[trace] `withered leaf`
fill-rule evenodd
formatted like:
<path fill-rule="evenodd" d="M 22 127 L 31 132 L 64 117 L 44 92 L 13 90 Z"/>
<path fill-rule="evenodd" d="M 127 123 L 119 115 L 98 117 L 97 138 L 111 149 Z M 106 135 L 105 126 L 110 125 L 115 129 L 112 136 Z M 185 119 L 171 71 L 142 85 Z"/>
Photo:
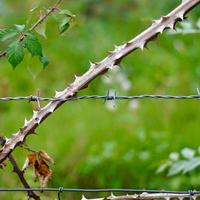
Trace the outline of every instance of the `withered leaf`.
<path fill-rule="evenodd" d="M 38 180 L 39 180 L 40 184 L 41 187 L 45 187 L 47 185 L 48 181 L 52 174 L 52 172 L 48 164 L 46 163 L 49 162 L 50 164 L 54 164 L 54 162 L 53 160 L 45 151 L 41 150 L 42 151 L 32 153 L 28 155 L 23 166 L 22 170 L 25 171 L 28 167 L 32 166 L 34 169 L 35 175 L 35 179 Z"/>
<path fill-rule="evenodd" d="M 38 155 L 39 155 L 41 159 L 47 161 L 52 164 L 54 164 L 54 160 L 43 150 L 39 151 Z"/>
<path fill-rule="evenodd" d="M 26 159 L 22 168 L 23 173 L 29 166 L 34 166 L 36 160 L 36 156 L 37 156 L 35 152 L 30 154 L 29 154 Z"/>

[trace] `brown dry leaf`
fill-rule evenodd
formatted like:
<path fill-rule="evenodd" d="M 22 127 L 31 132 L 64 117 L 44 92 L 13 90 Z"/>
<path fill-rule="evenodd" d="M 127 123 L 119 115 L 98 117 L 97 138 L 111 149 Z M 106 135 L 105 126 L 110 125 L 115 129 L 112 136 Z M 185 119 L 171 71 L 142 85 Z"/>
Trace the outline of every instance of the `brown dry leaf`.
<path fill-rule="evenodd" d="M 39 180 L 41 188 L 46 186 L 48 181 L 52 174 L 52 172 L 48 164 L 46 163 L 48 162 L 52 164 L 54 164 L 54 162 L 52 158 L 44 151 L 40 151 L 38 152 L 36 154 L 36 152 L 29 154 L 27 157 L 22 170 L 25 171 L 29 166 L 33 166 L 35 171 L 35 178 Z"/>
<path fill-rule="evenodd" d="M 45 187 L 46 186 L 48 181 L 52 174 L 52 172 L 48 164 L 42 159 L 40 159 L 39 162 L 36 163 L 35 168 L 35 174 L 38 179 L 40 183 L 41 188 L 42 187 Z"/>
<path fill-rule="evenodd" d="M 41 159 L 47 161 L 52 164 L 54 164 L 54 160 L 43 150 L 39 151 L 38 155 L 39 155 Z"/>
<path fill-rule="evenodd" d="M 22 168 L 23 173 L 29 166 L 34 166 L 36 159 L 36 153 L 35 152 L 30 154 L 29 154 L 26 159 Z"/>

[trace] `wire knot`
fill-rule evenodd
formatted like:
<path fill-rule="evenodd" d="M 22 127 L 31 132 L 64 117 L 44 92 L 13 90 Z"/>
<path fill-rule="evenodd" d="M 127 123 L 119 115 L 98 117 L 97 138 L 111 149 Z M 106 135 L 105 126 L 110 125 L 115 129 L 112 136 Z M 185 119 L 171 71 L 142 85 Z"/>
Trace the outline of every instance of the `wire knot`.
<path fill-rule="evenodd" d="M 62 199 L 60 197 L 61 193 L 65 190 L 64 189 L 63 187 L 59 187 L 58 190 L 58 200 Z"/>
<path fill-rule="evenodd" d="M 104 104 L 106 101 L 113 100 L 115 101 L 116 99 L 116 91 L 111 90 L 113 91 L 108 90 L 106 95 L 105 98 Z M 112 92 L 112 93 L 111 94 L 111 92 Z"/>
<path fill-rule="evenodd" d="M 190 196 L 190 200 L 192 200 L 194 194 L 195 194 L 193 190 L 188 190 L 189 196 Z"/>
<path fill-rule="evenodd" d="M 38 101 L 38 97 L 34 96 L 31 95 L 29 98 L 30 103 L 32 101 Z"/>

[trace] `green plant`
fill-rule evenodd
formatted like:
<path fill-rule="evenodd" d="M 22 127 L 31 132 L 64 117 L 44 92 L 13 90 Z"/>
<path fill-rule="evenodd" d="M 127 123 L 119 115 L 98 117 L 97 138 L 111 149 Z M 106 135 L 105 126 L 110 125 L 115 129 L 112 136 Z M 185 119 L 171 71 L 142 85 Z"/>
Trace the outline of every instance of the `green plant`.
<path fill-rule="evenodd" d="M 12 66 L 14 68 L 22 62 L 24 58 L 24 49 L 27 49 L 29 53 L 33 56 L 37 56 L 39 57 L 39 61 L 43 64 L 44 69 L 49 63 L 48 57 L 43 53 L 42 46 L 38 38 L 38 35 L 41 35 L 46 38 L 45 30 L 45 26 L 40 27 L 42 23 L 45 23 L 45 19 L 53 12 L 58 10 L 59 5 L 61 4 L 62 0 L 59 0 L 59 1 L 46 11 L 45 10 L 45 14 L 40 16 L 39 20 L 35 23 L 29 28 L 27 28 L 25 24 L 20 25 L 16 24 L 12 28 L 8 28 L 0 29 L 0 41 L 3 42 L 9 42 L 9 44 L 5 52 L 0 52 L 0 57 L 2 57 L 6 55 L 9 62 Z M 73 15 L 69 10 L 64 9 L 60 11 L 56 14 L 54 14 L 54 18 L 58 24 L 60 34 L 64 33 L 67 29 L 69 29 L 73 22 L 74 22 L 75 17 L 74 13 Z M 31 11 L 32 12 L 35 8 Z"/>
<path fill-rule="evenodd" d="M 184 148 L 179 152 L 181 153 L 175 152 L 171 152 L 169 156 L 169 159 L 165 160 L 159 167 L 156 172 L 159 173 L 161 173 L 167 170 L 168 170 L 168 174 L 166 175 L 171 176 L 176 175 L 181 173 L 184 174 L 188 173 L 192 171 L 197 170 L 200 165 L 200 148 L 199 148 L 196 150 L 189 148 Z"/>

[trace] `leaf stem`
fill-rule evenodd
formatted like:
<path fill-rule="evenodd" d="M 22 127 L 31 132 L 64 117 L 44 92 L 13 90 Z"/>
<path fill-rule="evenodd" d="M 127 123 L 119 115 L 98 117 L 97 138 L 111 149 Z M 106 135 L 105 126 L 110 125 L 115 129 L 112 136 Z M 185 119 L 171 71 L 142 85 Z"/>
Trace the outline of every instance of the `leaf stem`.
<path fill-rule="evenodd" d="M 64 0 L 60 0 L 57 2 L 52 6 L 48 9 L 47 8 L 47 13 L 38 19 L 39 20 L 35 22 L 29 30 L 29 31 L 33 31 L 35 29 L 42 23 L 43 23 L 48 16 L 56 10 L 57 10 L 60 5 L 63 1 Z M 0 54 L 0 58 L 4 57 L 6 56 L 6 52 L 5 51 L 1 51 Z M 25 38 L 23 37 L 21 40 L 22 40 Z"/>

